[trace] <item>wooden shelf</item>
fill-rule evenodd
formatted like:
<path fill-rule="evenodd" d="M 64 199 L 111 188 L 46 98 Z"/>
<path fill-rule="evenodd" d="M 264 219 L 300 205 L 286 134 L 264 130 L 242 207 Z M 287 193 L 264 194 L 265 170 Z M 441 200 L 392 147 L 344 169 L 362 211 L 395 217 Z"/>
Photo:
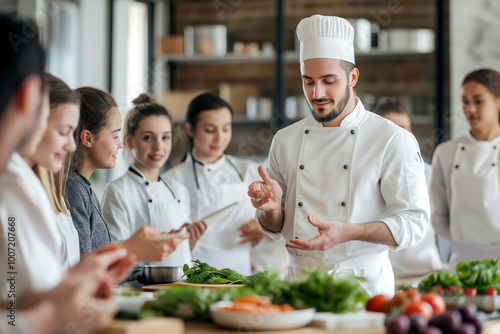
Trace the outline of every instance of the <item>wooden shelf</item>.
<path fill-rule="evenodd" d="M 183 54 L 168 54 L 160 56 L 157 59 L 162 61 L 176 63 L 202 63 L 225 62 L 272 62 L 275 58 L 275 54 L 271 53 L 255 55 L 245 54 L 238 54 L 230 52 L 225 55 L 204 55 L 198 54 L 190 56 L 187 56 Z M 432 52 L 388 52 L 375 50 L 368 53 L 366 52 L 356 52 L 355 55 L 357 59 L 372 58 L 405 58 L 418 57 L 435 54 Z M 284 54 L 284 58 L 285 62 L 290 62 L 299 61 L 299 54 L 295 51 L 286 51 Z"/>

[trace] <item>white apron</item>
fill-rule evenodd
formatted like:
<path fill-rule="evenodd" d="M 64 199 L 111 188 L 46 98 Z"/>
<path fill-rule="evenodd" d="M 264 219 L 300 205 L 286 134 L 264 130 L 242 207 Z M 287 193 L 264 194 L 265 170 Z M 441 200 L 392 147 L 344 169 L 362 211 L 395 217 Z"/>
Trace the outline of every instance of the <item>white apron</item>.
<path fill-rule="evenodd" d="M 450 181 L 451 192 L 450 217 L 450 230 L 452 238 L 452 254 L 450 260 L 450 268 L 454 270 L 457 263 L 466 260 L 478 260 L 500 257 L 500 187 L 498 167 L 500 149 L 496 144 L 486 141 L 475 141 L 470 143 L 459 143 L 454 157 Z"/>
<path fill-rule="evenodd" d="M 208 226 L 202 237 L 198 241 L 192 252 L 192 257 L 208 264 L 218 269 L 229 268 L 245 275 L 251 275 L 250 244 L 239 245 L 240 238 L 237 229 L 252 218 L 255 211 L 249 201 L 247 194 L 248 189 L 236 167 L 233 165 L 226 171 L 232 175 L 226 175 L 222 172 L 216 175 L 209 181 L 211 186 L 207 187 L 207 182 L 199 182 L 199 187 L 192 197 L 192 205 L 197 205 L 192 208 L 194 222 L 236 201 L 240 203 L 221 221 Z M 195 178 L 201 178 L 198 172 Z M 239 176 L 235 182 L 235 176 Z"/>
<path fill-rule="evenodd" d="M 302 140 L 298 160 L 299 167 L 296 176 L 296 197 L 293 236 L 307 241 L 319 235 L 316 227 L 309 223 L 307 215 L 312 214 L 321 219 L 334 219 L 344 222 L 349 222 L 350 189 L 352 164 L 357 135 L 359 128 L 351 127 L 325 128 L 321 127 L 309 127 L 302 133 Z M 348 243 L 343 243 L 324 251 L 312 251 L 312 256 L 305 258 L 297 254 L 296 250 L 289 249 L 288 266 L 285 270 L 285 278 L 291 278 L 299 276 L 302 267 L 313 267 L 326 270 L 335 275 L 353 274 L 358 277 L 365 277 L 367 281 L 359 281 L 367 292 L 386 293 L 390 296 L 394 291 L 394 278 L 387 251 L 376 252 L 369 255 L 363 255 L 349 258 Z M 335 179 L 335 187 L 339 189 L 337 198 L 329 198 L 325 200 L 325 194 L 318 190 L 324 188 L 324 182 L 323 175 L 327 175 Z M 321 148 L 321 154 L 317 154 L 318 150 L 317 145 L 322 142 L 329 143 Z M 334 166 L 331 162 L 337 162 Z"/>

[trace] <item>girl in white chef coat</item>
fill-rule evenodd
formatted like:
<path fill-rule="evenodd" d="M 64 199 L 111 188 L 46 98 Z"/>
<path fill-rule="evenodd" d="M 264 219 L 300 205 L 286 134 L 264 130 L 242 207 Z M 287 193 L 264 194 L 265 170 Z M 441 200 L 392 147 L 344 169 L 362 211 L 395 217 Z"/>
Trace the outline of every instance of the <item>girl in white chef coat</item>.
<path fill-rule="evenodd" d="M 389 252 L 389 257 L 391 261 L 395 275 L 401 277 L 422 275 L 434 271 L 443 269 L 443 264 L 437 246 L 437 241 L 435 231 L 430 225 L 426 233 L 423 241 L 415 247 L 407 248 L 397 252 Z M 391 121 L 406 130 L 412 132 L 411 116 L 409 111 L 405 105 L 399 100 L 394 98 L 383 98 L 377 104 L 373 110 L 373 112 Z M 427 185 L 429 188 L 432 174 L 432 166 L 425 162 L 425 170 Z M 448 245 L 444 239 L 444 246 Z"/>
<path fill-rule="evenodd" d="M 169 157 L 172 147 L 172 120 L 166 109 L 157 103 L 147 94 L 142 94 L 132 102 L 136 105 L 129 111 L 125 124 L 125 145 L 132 153 L 134 160 L 126 174 L 110 183 L 106 187 L 102 205 L 104 218 L 107 222 L 112 242 L 121 242 L 127 239 L 140 228 L 144 226 L 155 226 L 159 232 L 164 232 L 181 229 L 185 223 L 190 221 L 189 195 L 186 188 L 176 180 L 164 178 L 159 175 L 159 170 Z M 205 222 L 196 222 L 187 228 L 191 238 L 180 243 L 175 251 L 162 261 L 153 263 L 156 265 L 175 266 L 191 265 L 191 249 L 205 229 Z"/>
<path fill-rule="evenodd" d="M 237 158 L 224 153 L 231 139 L 232 110 L 228 103 L 212 93 L 202 93 L 191 101 L 187 109 L 186 122 L 186 130 L 193 147 L 183 162 L 164 174 L 183 183 L 189 191 L 191 199 L 191 215 L 193 219 L 198 220 L 234 202 L 240 203 L 220 221 L 212 223 L 199 240 L 192 252 L 193 258 L 209 264 L 217 268 L 230 268 L 246 275 L 252 274 L 252 259 L 258 254 L 265 255 L 260 258 L 270 264 L 280 264 L 285 262 L 285 252 L 284 243 L 271 241 L 261 232 L 255 219 L 255 211 L 247 195 L 248 186 L 254 181 L 261 179 L 257 171 L 258 165 L 251 161 Z M 258 245 L 252 249 L 251 245 Z M 261 267 L 261 263 L 254 263 Z"/>
<path fill-rule="evenodd" d="M 65 182 L 65 177 L 63 171 L 63 166 L 66 154 L 75 150 L 75 145 L 73 134 L 78 124 L 80 113 L 78 95 L 62 81 L 50 74 L 45 73 L 44 80 L 49 88 L 50 114 L 47 124 L 47 129 L 34 155 L 23 157 L 33 165 L 34 172 L 39 178 L 46 191 L 53 209 L 56 215 L 56 224 L 61 234 L 63 243 L 61 251 L 64 269 L 74 266 L 80 259 L 78 234 L 74 226 L 69 211 L 64 202 L 63 195 L 63 186 Z"/>
<path fill-rule="evenodd" d="M 106 222 L 103 217 L 101 206 L 92 188 L 89 180 L 94 171 L 100 168 L 108 169 L 114 167 L 117 153 L 123 146 L 119 136 L 121 128 L 121 116 L 114 99 L 109 93 L 90 87 L 81 87 L 76 90 L 80 97 L 80 118 L 75 135 L 76 150 L 73 155 L 65 192 L 75 227 L 78 232 L 81 254 L 85 254 L 110 242 L 111 240 Z M 157 239 L 158 231 L 154 226 L 144 226 L 125 240 L 118 244 L 136 256 L 138 261 L 160 261 L 170 254 L 182 240 L 187 238 L 188 234 L 168 240 Z"/>
<path fill-rule="evenodd" d="M 437 233 L 452 241 L 452 252 L 449 264 L 453 270 L 458 262 L 466 260 L 480 260 L 490 258 L 498 258 L 500 253 L 500 157 L 499 153 L 500 149 L 500 73 L 490 69 L 479 69 L 468 74 L 462 82 L 462 106 L 464 114 L 470 126 L 470 130 L 465 136 L 445 142 L 437 147 L 433 159 L 433 173 L 431 191 L 432 222 Z"/>

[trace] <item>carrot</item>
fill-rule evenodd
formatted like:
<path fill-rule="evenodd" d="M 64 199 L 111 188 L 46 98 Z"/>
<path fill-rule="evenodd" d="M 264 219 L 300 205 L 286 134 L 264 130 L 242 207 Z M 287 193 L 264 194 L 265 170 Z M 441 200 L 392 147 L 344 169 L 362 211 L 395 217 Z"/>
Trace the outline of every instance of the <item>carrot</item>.
<path fill-rule="evenodd" d="M 272 304 L 270 298 L 263 296 L 243 296 L 241 297 L 236 299 L 235 302 L 241 302 L 252 303 L 258 305 L 270 305 Z"/>
<path fill-rule="evenodd" d="M 220 308 L 222 310 L 238 311 L 248 313 L 265 315 L 291 311 L 295 310 L 291 306 L 287 304 L 279 305 L 272 304 L 270 299 L 268 297 L 260 296 L 243 296 L 233 301 L 232 306 Z"/>
<path fill-rule="evenodd" d="M 286 312 L 290 311 L 294 311 L 294 309 L 288 304 L 282 304 L 281 307 L 281 311 Z"/>

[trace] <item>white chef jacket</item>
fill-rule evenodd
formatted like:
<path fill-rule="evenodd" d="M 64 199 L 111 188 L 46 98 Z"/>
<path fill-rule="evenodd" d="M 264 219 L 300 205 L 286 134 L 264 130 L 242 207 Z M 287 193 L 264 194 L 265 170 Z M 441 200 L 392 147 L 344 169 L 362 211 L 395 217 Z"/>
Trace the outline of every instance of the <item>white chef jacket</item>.
<path fill-rule="evenodd" d="M 429 217 L 429 203 L 424 174 L 424 165 L 417 142 L 412 134 L 381 117 L 365 110 L 363 104 L 356 97 L 356 108 L 344 118 L 339 127 L 325 127 L 310 116 L 279 131 L 273 139 L 269 155 L 268 174 L 281 185 L 283 192 L 282 204 L 284 215 L 284 223 L 281 231 L 275 234 L 261 226 L 272 238 L 283 238 L 287 241 L 293 238 L 308 240 L 318 236 L 318 230 L 306 220 L 309 214 L 321 219 L 335 219 L 345 223 L 355 224 L 381 220 L 388 226 L 398 246 L 394 247 L 359 241 L 351 241 L 340 244 L 325 251 L 310 251 L 288 248 L 288 264 L 286 277 L 298 276 L 302 267 L 312 267 L 339 274 L 353 274 L 357 277 L 364 277 L 368 280 L 360 283 L 370 295 L 382 293 L 390 294 L 394 293 L 394 277 L 387 253 L 388 249 L 399 250 L 416 245 L 421 242 L 427 230 Z"/>
<path fill-rule="evenodd" d="M 253 250 L 248 243 L 241 245 L 237 244 L 241 241 L 237 228 L 255 218 L 255 210 L 247 194 L 249 185 L 260 178 L 258 174 L 258 165 L 252 161 L 238 158 L 224 154 L 220 159 L 213 163 L 205 163 L 190 153 L 182 163 L 162 174 L 185 184 L 191 196 L 191 215 L 196 221 L 234 202 L 240 202 L 230 213 L 219 222 L 215 222 L 209 226 L 197 243 L 193 251 L 193 259 L 197 259 L 219 269 L 230 268 L 244 275 L 250 275 L 252 260 L 255 260 L 254 264 L 260 269 L 268 264 L 275 265 L 284 261 L 285 257 L 284 245 L 282 241 L 278 242 L 263 239 Z M 262 258 L 261 254 L 267 254 L 267 259 Z"/>
<path fill-rule="evenodd" d="M 15 275 L 15 299 L 19 298 L 23 295 L 51 289 L 60 283 L 62 277 L 63 269 L 61 254 L 62 244 L 60 233 L 56 225 L 54 212 L 47 195 L 40 181 L 33 171 L 25 162 L 19 154 L 14 153 L 8 163 L 5 171 L 0 177 L 0 247 L 2 255 L 0 259 L 1 285 L 0 300 L 12 299 L 8 295 L 10 284 L 7 279 Z M 7 254 L 15 247 L 13 263 L 11 268 Z M 15 217 L 15 232 L 10 229 L 9 222 L 9 217 Z M 15 233 L 15 238 L 11 234 Z"/>
<path fill-rule="evenodd" d="M 431 224 L 430 223 L 424 238 L 421 243 L 414 247 L 409 247 L 400 251 L 394 252 L 389 252 L 389 257 L 396 277 L 414 276 L 427 274 L 427 273 L 440 270 L 444 268 L 437 246 L 436 234 Z M 432 166 L 425 162 L 425 170 L 426 184 L 428 189 L 430 188 L 432 173 Z"/>
<path fill-rule="evenodd" d="M 69 215 L 64 214 L 62 212 L 56 215 L 56 223 L 58 227 L 61 234 L 63 247 L 62 251 L 63 265 L 65 269 L 69 269 L 75 265 L 80 261 L 80 255 L 79 238 L 78 233 L 73 223 L 69 209 L 67 211 Z M 63 202 L 66 208 L 66 205 L 64 201 Z"/>
<path fill-rule="evenodd" d="M 458 262 L 466 260 L 480 260 L 490 258 L 497 258 L 500 253 L 500 171 L 498 167 L 500 163 L 500 136 L 490 141 L 478 141 L 468 133 L 463 137 L 445 142 L 436 148 L 433 159 L 433 175 L 431 187 L 432 221 L 437 233 L 452 241 L 452 252 L 450 260 L 450 268 L 454 269 Z"/>
<path fill-rule="evenodd" d="M 112 241 L 121 242 L 128 239 L 139 229 L 144 226 L 155 226 L 160 233 L 180 228 L 186 222 L 190 222 L 189 199 L 186 188 L 177 181 L 161 177 L 155 182 L 147 181 L 143 173 L 134 166 L 130 166 L 129 170 L 121 177 L 106 185 L 102 205 L 103 215 L 108 227 Z M 191 262 L 191 253 L 189 240 L 184 240 L 177 246 L 176 250 L 162 261 L 148 263 L 153 265 L 172 266 L 182 266 Z"/>

